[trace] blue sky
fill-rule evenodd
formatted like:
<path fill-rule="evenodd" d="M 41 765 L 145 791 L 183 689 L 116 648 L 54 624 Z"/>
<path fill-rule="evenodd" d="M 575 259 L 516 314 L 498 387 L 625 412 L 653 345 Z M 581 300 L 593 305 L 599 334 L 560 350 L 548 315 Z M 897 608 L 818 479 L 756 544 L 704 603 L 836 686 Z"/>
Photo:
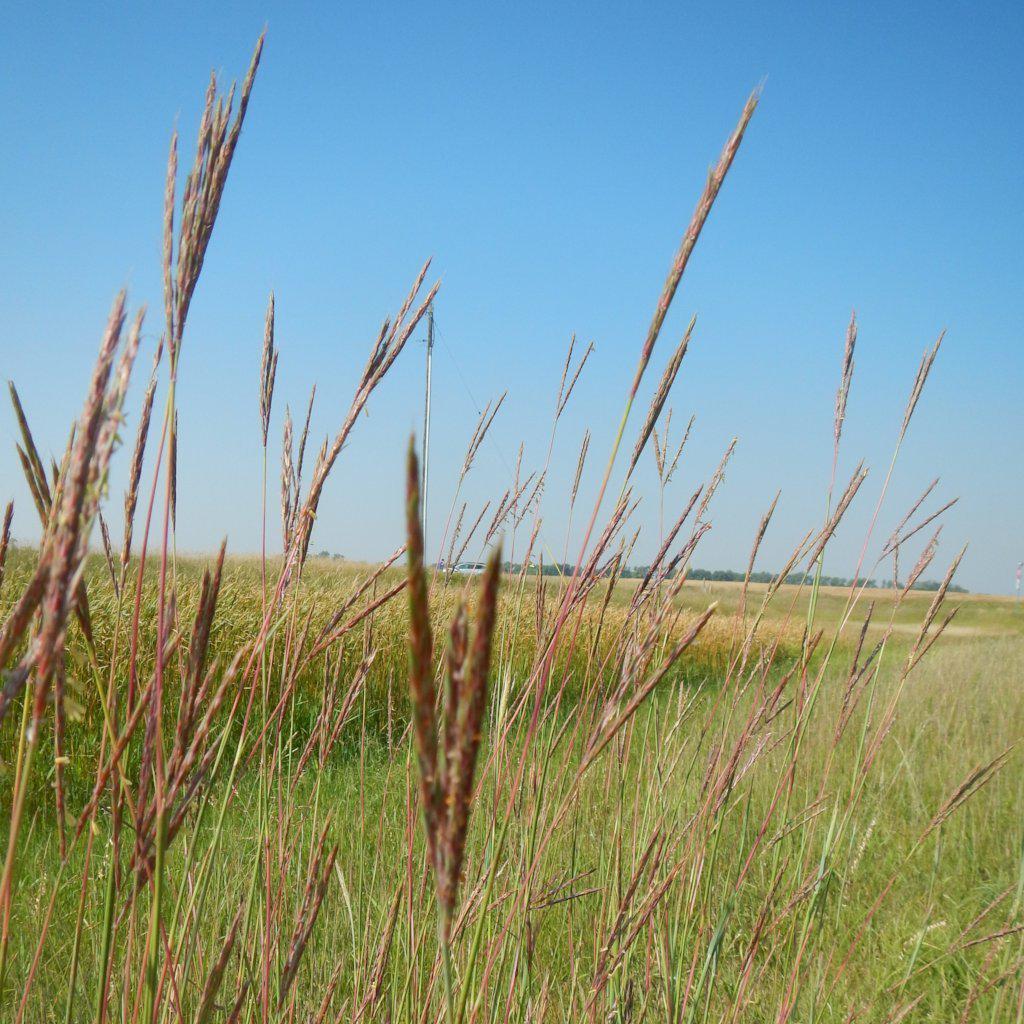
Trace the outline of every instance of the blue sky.
<path fill-rule="evenodd" d="M 267 293 L 276 290 L 281 359 L 274 425 L 318 383 L 315 437 L 337 428 L 379 321 L 396 306 L 427 255 L 440 276 L 431 516 L 438 534 L 477 407 L 506 388 L 511 393 L 465 492 L 472 508 L 505 489 L 521 441 L 529 467 L 544 461 L 557 376 L 572 332 L 597 348 L 559 434 L 545 506 L 545 540 L 560 557 L 566 529 L 564 498 L 585 426 L 595 430 L 587 493 L 592 497 L 662 279 L 705 179 L 750 90 L 764 81 L 763 100 L 678 294 L 643 399 L 692 313 L 698 325 L 671 402 L 678 425 L 696 413 L 694 440 L 666 500 L 669 515 L 714 467 L 732 436 L 740 440 L 696 564 L 742 568 L 760 515 L 779 486 L 784 494 L 759 564 L 774 569 L 805 530 L 821 520 L 830 465 L 832 409 L 846 321 L 855 307 L 862 327 L 840 474 L 865 457 L 872 474 L 827 557 L 827 572 L 853 571 L 921 353 L 944 326 L 949 334 L 913 423 L 881 519 L 879 542 L 936 474 L 940 499 L 961 496 L 944 529 L 942 563 L 970 541 L 960 580 L 972 589 L 1008 592 L 1024 550 L 1021 440 L 1024 430 L 1022 131 L 1016 109 L 1024 18 L 1020 4 L 290 5 L 20 5 L 8 8 L 0 41 L 0 238 L 0 373 L 17 381 L 42 448 L 59 451 L 81 399 L 107 309 L 118 287 L 158 311 L 161 200 L 169 133 L 178 124 L 188 157 L 209 69 L 240 77 L 261 27 L 269 27 L 264 61 L 188 328 L 182 366 L 179 548 L 208 551 L 226 534 L 233 551 L 255 551 L 259 536 L 258 362 Z M 401 450 L 421 417 L 422 346 L 410 346 L 370 407 L 327 487 L 313 544 L 352 557 L 381 557 L 401 540 Z M 28 541 L 35 531 L 14 453 L 14 419 L 0 409 L 0 482 L 16 500 L 15 536 Z M 657 496 L 652 458 L 643 461 L 640 562 L 657 547 Z M 120 506 L 124 452 L 110 504 Z"/>

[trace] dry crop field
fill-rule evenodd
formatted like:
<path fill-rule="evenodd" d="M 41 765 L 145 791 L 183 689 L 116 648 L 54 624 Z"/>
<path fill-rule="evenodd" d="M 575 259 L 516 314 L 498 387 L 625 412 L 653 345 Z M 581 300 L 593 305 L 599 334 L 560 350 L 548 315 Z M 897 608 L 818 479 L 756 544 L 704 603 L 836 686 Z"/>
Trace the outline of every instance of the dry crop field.
<path fill-rule="evenodd" d="M 244 159 L 243 128 L 263 42 L 242 85 L 225 97 L 211 81 L 194 154 L 173 140 L 165 193 L 164 307 L 154 313 L 160 345 L 139 359 L 143 319 L 117 296 L 67 449 L 52 461 L 39 450 L 15 389 L 20 455 L 34 503 L 12 514 L 39 521 L 39 547 L 13 548 L 9 508 L 0 543 L 0 839 L 0 1015 L 4 1021 L 176 1022 L 539 1021 L 1020 1021 L 1024 999 L 1024 789 L 1019 742 L 1024 731 L 1024 612 L 1011 601 L 952 592 L 957 564 L 934 564 L 943 510 L 929 489 L 905 515 L 882 511 L 888 482 L 836 478 L 782 573 L 807 571 L 805 585 L 688 582 L 728 458 L 667 526 L 646 578 L 619 578 L 635 546 L 633 469 L 653 451 L 663 483 L 678 463 L 661 426 L 691 332 L 666 356 L 661 325 L 759 100 L 752 95 L 699 197 L 644 339 L 611 452 L 582 452 L 571 500 L 585 529 L 572 570 L 557 578 L 501 569 L 502 559 L 530 565 L 543 511 L 544 464 L 495 501 L 475 525 L 455 494 L 442 548 L 456 562 L 469 544 L 492 551 L 485 575 L 469 580 L 424 565 L 415 445 L 407 456 L 406 533 L 382 565 L 348 565 L 309 557 L 319 500 L 347 441 L 435 296 L 426 265 L 391 318 L 382 325 L 338 432 L 314 453 L 301 420 L 272 430 L 277 359 L 273 304 L 268 308 L 254 453 L 279 481 L 253 514 L 281 520 L 284 547 L 256 558 L 182 557 L 175 551 L 176 389 L 188 381 L 188 315 L 233 159 Z M 854 499 L 876 508 L 858 578 L 882 574 L 899 554 L 903 589 L 829 588 L 818 583 L 831 538 Z M 838 463 L 858 329 L 852 320 L 840 352 L 833 440 Z M 893 471 L 939 347 L 926 349 L 893 446 Z M 569 351 L 553 408 L 552 439 L 589 353 Z M 465 479 L 492 421 L 488 409 L 460 454 Z M 126 494 L 105 487 L 112 458 L 129 465 Z M 740 559 L 752 566 L 775 506 Z M 130 385 L 143 392 L 140 415 L 123 414 Z M 107 529 L 116 507 L 128 526 L 120 538 Z M 664 364 L 646 410 L 637 397 Z M 910 587 L 929 576 L 942 582 L 930 593 Z"/>

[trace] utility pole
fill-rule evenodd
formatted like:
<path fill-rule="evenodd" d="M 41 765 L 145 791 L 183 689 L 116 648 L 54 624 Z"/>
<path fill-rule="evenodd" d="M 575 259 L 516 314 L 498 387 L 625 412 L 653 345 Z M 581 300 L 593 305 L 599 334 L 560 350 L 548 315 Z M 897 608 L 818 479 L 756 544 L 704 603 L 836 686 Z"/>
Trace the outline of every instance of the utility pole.
<path fill-rule="evenodd" d="M 423 447 L 420 494 L 421 525 L 424 547 L 424 557 L 426 557 L 428 467 L 429 451 L 431 391 L 431 367 L 434 336 L 434 313 L 432 303 L 427 312 L 427 330 L 426 351 Z"/>

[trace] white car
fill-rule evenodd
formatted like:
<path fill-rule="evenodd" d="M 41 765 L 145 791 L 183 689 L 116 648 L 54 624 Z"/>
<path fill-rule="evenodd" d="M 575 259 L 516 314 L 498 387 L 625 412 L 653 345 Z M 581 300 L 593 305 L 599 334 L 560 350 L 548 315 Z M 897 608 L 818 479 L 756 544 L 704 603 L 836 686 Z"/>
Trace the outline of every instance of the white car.
<path fill-rule="evenodd" d="M 484 563 L 474 562 L 461 562 L 456 565 L 451 572 L 463 575 L 481 575 L 485 572 L 485 567 Z"/>

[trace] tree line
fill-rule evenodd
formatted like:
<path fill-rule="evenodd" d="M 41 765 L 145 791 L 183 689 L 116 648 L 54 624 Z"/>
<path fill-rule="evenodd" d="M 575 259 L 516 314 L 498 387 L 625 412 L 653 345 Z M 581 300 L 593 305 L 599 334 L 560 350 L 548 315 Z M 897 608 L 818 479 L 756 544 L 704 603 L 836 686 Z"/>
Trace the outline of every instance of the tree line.
<path fill-rule="evenodd" d="M 667 578 L 674 578 L 678 572 L 685 572 L 688 580 L 714 582 L 744 582 L 745 572 L 727 569 L 712 569 L 690 568 L 686 570 L 675 570 Z M 553 562 L 541 565 L 532 564 L 526 568 L 526 575 L 561 576 L 572 576 L 576 567 L 570 563 Z M 887 578 L 856 581 L 858 585 L 870 589 L 893 589 L 905 585 Z M 619 577 L 626 579 L 645 578 L 651 570 L 649 565 L 624 566 Z M 820 582 L 822 586 L 845 588 L 854 585 L 854 579 L 839 576 L 823 575 Z M 784 583 L 796 585 L 813 583 L 814 577 L 812 573 L 792 572 L 786 576 Z M 751 572 L 750 582 L 762 584 L 776 583 L 778 574 L 765 571 Z M 941 582 L 935 580 L 918 580 L 911 589 L 922 591 L 938 591 Z M 505 562 L 505 572 L 516 574 L 522 573 L 522 563 Z M 954 584 L 948 588 L 950 592 L 967 593 L 967 588 Z"/>

